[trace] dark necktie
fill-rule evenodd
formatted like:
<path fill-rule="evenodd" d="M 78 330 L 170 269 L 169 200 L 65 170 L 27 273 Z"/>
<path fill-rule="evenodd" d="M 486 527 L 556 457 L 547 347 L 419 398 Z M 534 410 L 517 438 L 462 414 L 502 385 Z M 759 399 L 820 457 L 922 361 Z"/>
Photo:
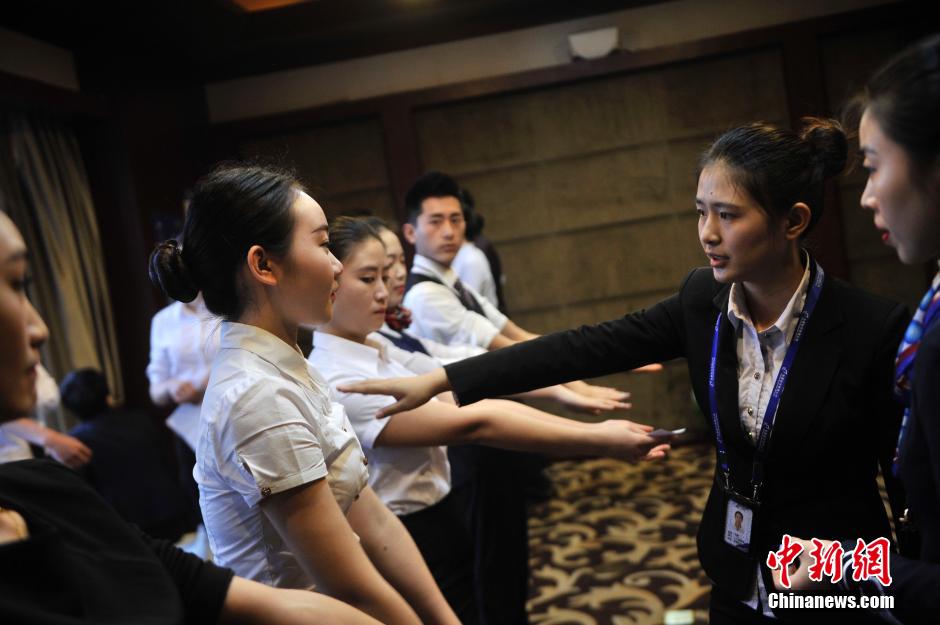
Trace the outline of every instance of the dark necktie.
<path fill-rule="evenodd" d="M 486 316 L 481 306 L 474 296 L 464 287 L 458 278 L 454 284 L 454 289 L 457 293 L 460 300 L 464 307 L 471 311 L 475 312 L 481 315 Z"/>
<path fill-rule="evenodd" d="M 422 343 L 417 339 L 402 331 L 398 335 L 380 330 L 379 333 L 387 338 L 397 347 L 405 351 L 413 353 L 418 352 L 430 355 Z"/>

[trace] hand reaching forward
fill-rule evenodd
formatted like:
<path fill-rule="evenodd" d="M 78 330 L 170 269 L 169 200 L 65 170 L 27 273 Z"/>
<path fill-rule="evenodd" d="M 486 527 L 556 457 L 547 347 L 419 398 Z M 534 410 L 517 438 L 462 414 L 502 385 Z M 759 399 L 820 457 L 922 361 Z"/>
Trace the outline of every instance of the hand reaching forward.
<path fill-rule="evenodd" d="M 597 415 L 603 412 L 618 410 L 628 410 L 632 408 L 632 404 L 627 401 L 630 397 L 630 392 L 622 393 L 623 397 L 619 399 L 612 399 L 593 397 L 581 394 L 572 390 L 565 385 L 553 387 L 555 399 L 567 408 L 579 412 Z"/>
<path fill-rule="evenodd" d="M 438 369 L 429 373 L 411 377 L 379 379 L 341 385 L 336 388 L 341 392 L 385 395 L 395 397 L 398 401 L 382 409 L 376 414 L 377 419 L 419 407 L 438 394 L 450 390 L 450 385 L 444 369 Z"/>
<path fill-rule="evenodd" d="M 661 459 L 665 457 L 670 448 L 670 444 L 664 444 L 659 440 L 648 436 L 648 432 L 653 429 L 649 426 L 639 424 L 626 420 L 611 419 L 595 424 L 607 443 L 606 456 L 623 460 L 633 463 L 643 460 L 650 460 Z"/>

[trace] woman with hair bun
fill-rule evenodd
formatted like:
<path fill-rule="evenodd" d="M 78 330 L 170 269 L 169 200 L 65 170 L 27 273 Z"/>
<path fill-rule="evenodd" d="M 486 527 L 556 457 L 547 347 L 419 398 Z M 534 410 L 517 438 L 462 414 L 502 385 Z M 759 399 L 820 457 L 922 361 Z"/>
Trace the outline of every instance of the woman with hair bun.
<path fill-rule="evenodd" d="M 404 527 L 367 485 L 367 461 L 341 405 L 332 402 L 329 386 L 306 362 L 297 344 L 298 326 L 329 322 L 341 265 L 330 252 L 328 226 L 323 210 L 292 176 L 259 167 L 222 166 L 198 181 L 179 241 L 168 241 L 158 246 L 150 258 L 151 279 L 172 298 L 188 303 L 201 291 L 208 311 L 222 318 L 219 351 L 213 362 L 201 412 L 194 475 L 199 486 L 201 507 L 214 559 L 245 577 L 278 587 L 316 589 L 343 600 L 388 625 L 451 624 L 458 623 Z"/>
<path fill-rule="evenodd" d="M 765 558 L 779 547 L 783 535 L 820 536 L 853 535 L 869 540 L 889 535 L 890 528 L 876 481 L 878 466 L 889 467 L 901 416 L 888 383 L 895 347 L 908 320 L 904 307 L 865 293 L 832 277 L 803 249 L 802 241 L 822 215 L 825 182 L 842 171 L 847 157 L 846 136 L 836 121 L 807 117 L 798 133 L 761 122 L 726 131 L 702 156 L 695 200 L 699 239 L 711 267 L 692 270 L 675 295 L 651 307 L 616 320 L 554 334 L 452 364 L 422 376 L 344 385 L 340 391 L 379 393 L 400 398 L 381 415 L 412 408 L 440 392 L 453 389 L 461 404 L 576 379 L 595 377 L 685 356 L 694 393 L 714 435 L 717 449 L 715 478 L 698 532 L 698 554 L 712 583 L 710 623 L 771 623 L 791 611 L 769 608 L 767 588 L 773 588 Z M 858 613 L 818 611 L 825 622 L 860 622 Z M 891 478 L 887 480 L 893 503 L 900 496 Z M 799 614 L 801 621 L 813 620 L 815 614 Z"/>
<path fill-rule="evenodd" d="M 151 538 L 123 519 L 78 473 L 50 459 L 30 459 L 0 464 L 0 622 L 7 624 L 43 624 L 98 625 L 121 623 L 227 625 L 380 625 L 376 620 L 330 597 L 304 591 L 274 588 L 232 575 L 231 571 L 179 550 L 170 542 Z M 45 324 L 27 297 L 28 250 L 19 231 L 3 210 L 0 195 L 0 344 L 4 345 L 4 358 L 0 360 L 0 425 L 25 416 L 35 408 L 37 398 L 36 381 L 39 351 L 49 334 Z"/>

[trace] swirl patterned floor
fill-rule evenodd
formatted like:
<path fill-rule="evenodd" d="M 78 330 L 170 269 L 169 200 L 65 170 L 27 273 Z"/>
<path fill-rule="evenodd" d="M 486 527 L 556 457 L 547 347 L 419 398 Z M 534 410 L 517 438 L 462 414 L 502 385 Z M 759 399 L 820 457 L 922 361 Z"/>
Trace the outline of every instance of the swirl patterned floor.
<path fill-rule="evenodd" d="M 698 562 L 694 537 L 713 475 L 713 449 L 707 445 L 693 445 L 674 449 L 667 461 L 632 465 L 612 460 L 566 461 L 553 464 L 546 470 L 555 490 L 553 498 L 531 507 L 529 515 L 530 567 L 531 571 L 529 617 L 531 625 L 662 625 L 666 610 L 694 610 L 695 623 L 706 623 L 710 584 Z"/>

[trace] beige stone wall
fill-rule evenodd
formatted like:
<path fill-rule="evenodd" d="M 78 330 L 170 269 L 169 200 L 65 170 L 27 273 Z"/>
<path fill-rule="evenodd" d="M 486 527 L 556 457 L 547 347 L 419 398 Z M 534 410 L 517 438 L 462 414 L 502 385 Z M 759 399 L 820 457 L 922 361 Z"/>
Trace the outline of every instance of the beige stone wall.
<path fill-rule="evenodd" d="M 367 212 L 395 222 L 395 214 L 385 158 L 382 127 L 378 119 L 373 118 L 310 128 L 294 132 L 246 141 L 239 146 L 239 155 L 244 158 L 254 158 L 294 169 L 313 197 L 318 200 L 329 218 L 342 214 Z"/>
<path fill-rule="evenodd" d="M 717 134 L 736 124 L 757 119 L 787 123 L 786 94 L 779 51 L 770 50 L 684 64 L 613 78 L 435 108 L 417 114 L 416 124 L 423 165 L 450 173 L 474 193 L 478 208 L 487 220 L 486 234 L 499 248 L 507 277 L 506 292 L 513 319 L 533 331 L 546 332 L 609 319 L 651 304 L 673 293 L 691 268 L 704 264 L 698 241 L 694 205 L 696 163 L 700 153 Z M 673 363 L 660 375 L 620 374 L 605 381 L 633 392 L 636 418 L 669 427 L 705 425 L 692 404 L 685 363 Z"/>

